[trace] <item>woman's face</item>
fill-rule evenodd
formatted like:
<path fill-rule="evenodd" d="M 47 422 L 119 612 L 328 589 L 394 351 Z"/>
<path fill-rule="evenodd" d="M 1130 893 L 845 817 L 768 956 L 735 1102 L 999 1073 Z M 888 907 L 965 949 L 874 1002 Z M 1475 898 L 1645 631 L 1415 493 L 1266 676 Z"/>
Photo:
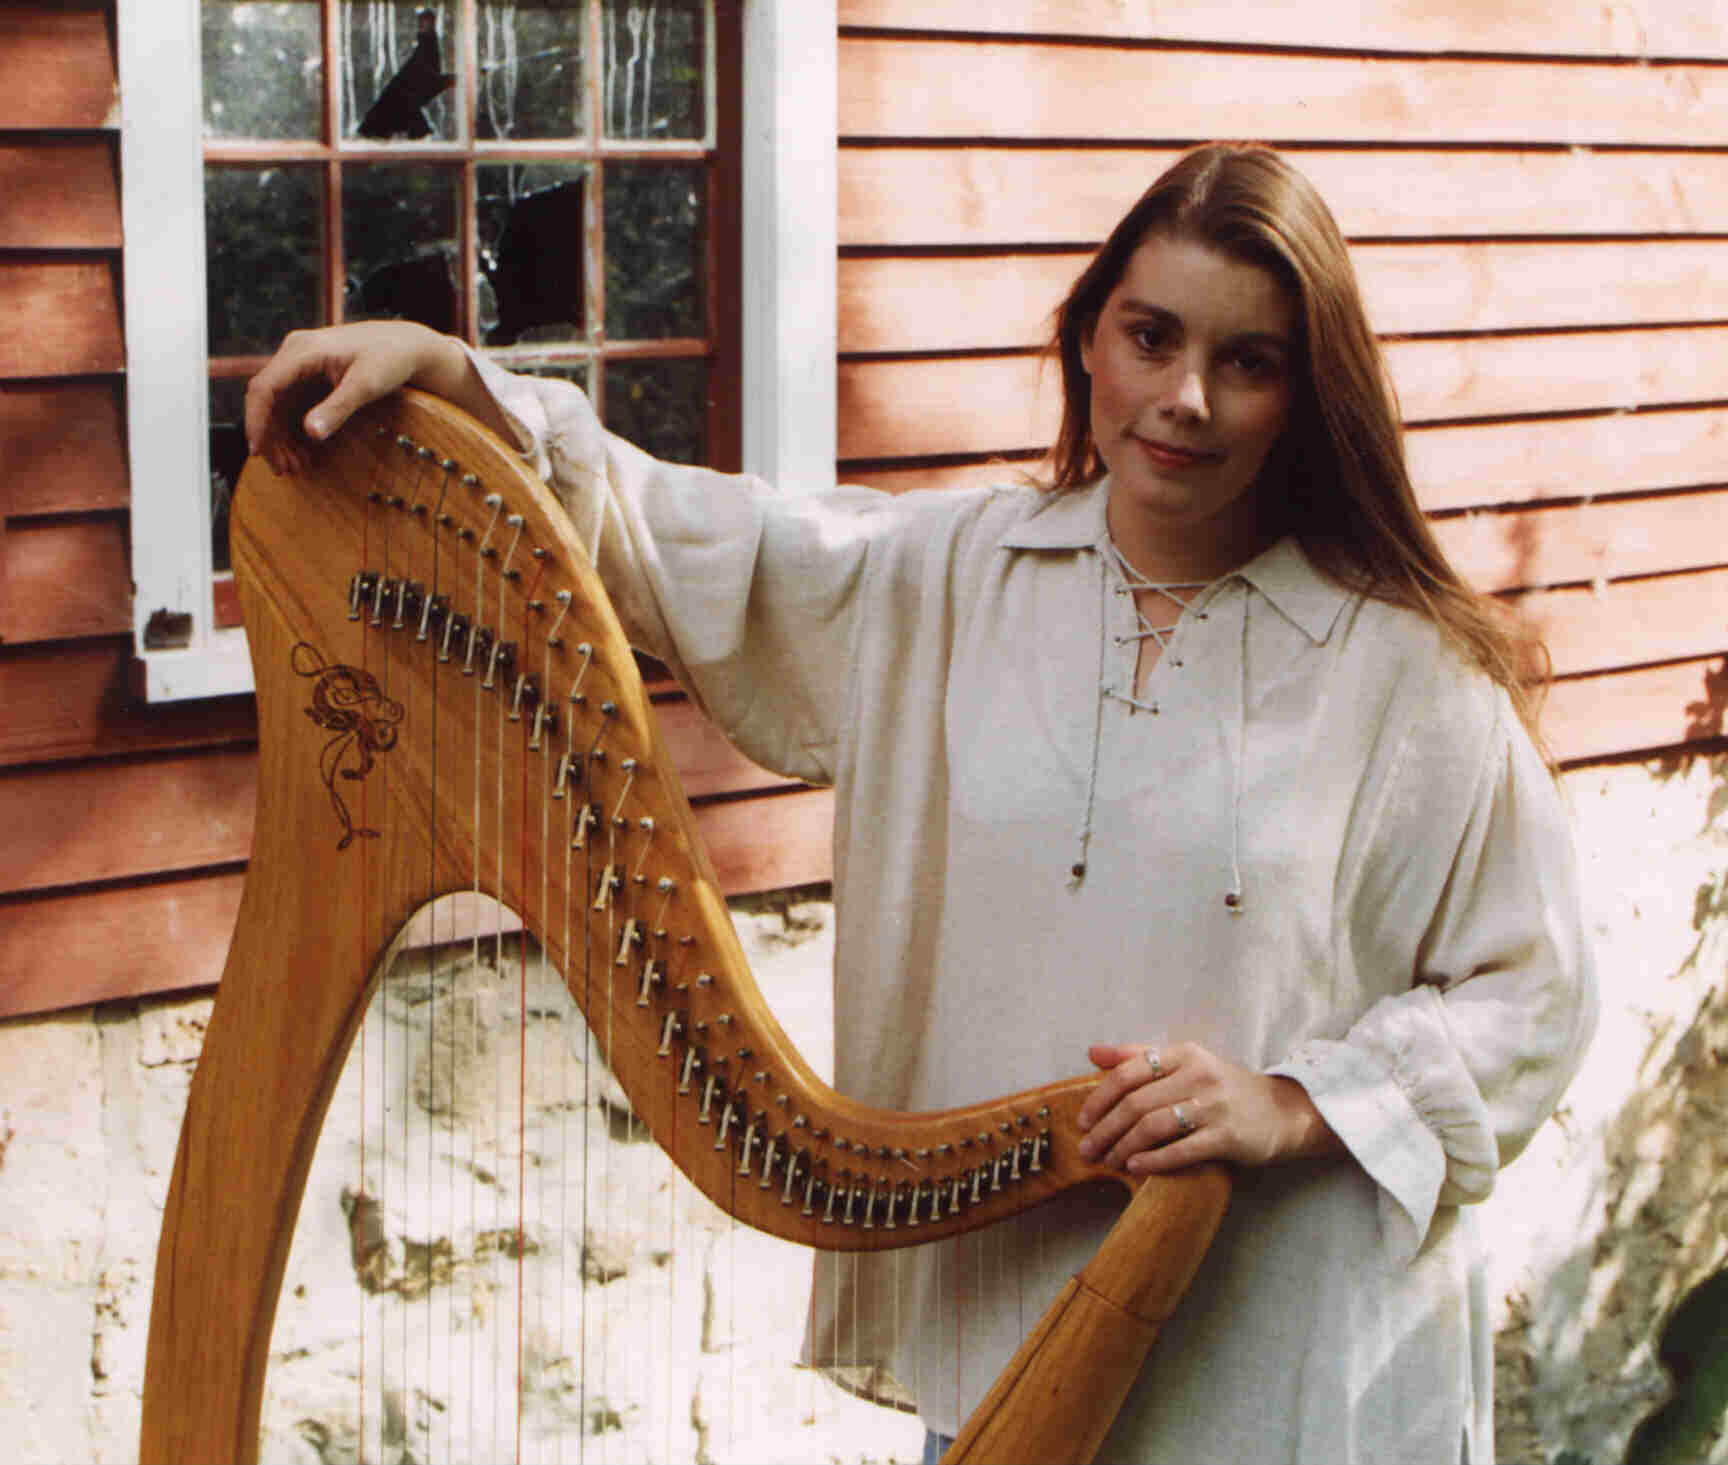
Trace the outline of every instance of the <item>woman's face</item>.
<path fill-rule="evenodd" d="M 1153 235 L 1138 247 L 1082 348 L 1082 362 L 1091 380 L 1091 430 L 1111 477 L 1109 521 L 1120 543 L 1126 538 L 1149 541 L 1173 534 L 1188 540 L 1209 533 L 1223 545 L 1253 541 L 1256 482 L 1289 417 L 1297 344 L 1295 306 L 1278 280 L 1267 271 L 1188 240 Z"/>

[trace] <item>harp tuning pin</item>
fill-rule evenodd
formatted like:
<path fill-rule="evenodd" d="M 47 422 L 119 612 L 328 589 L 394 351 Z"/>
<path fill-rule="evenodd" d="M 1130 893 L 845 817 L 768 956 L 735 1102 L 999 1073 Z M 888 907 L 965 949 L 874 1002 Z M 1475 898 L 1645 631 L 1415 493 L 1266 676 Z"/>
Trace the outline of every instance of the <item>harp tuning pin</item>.
<path fill-rule="evenodd" d="M 472 472 L 467 472 L 462 475 L 462 481 L 465 486 L 472 487 L 478 487 L 480 482 L 478 475 Z"/>

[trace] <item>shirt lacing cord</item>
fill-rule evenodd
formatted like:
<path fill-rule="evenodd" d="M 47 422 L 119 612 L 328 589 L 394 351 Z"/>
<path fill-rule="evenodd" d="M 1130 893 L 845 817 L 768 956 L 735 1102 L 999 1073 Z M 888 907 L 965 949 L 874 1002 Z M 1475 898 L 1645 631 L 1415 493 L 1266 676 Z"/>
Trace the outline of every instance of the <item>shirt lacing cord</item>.
<path fill-rule="evenodd" d="M 1244 901 L 1240 864 L 1241 803 L 1246 723 L 1248 617 L 1246 583 L 1241 581 L 1240 670 L 1235 711 L 1235 746 L 1228 749 L 1232 766 L 1232 793 L 1230 822 L 1230 886 L 1223 901 L 1233 915 L 1242 912 Z M 1141 701 L 1107 680 L 1106 638 L 1100 635 L 1096 706 L 1086 795 L 1075 860 L 1071 863 L 1068 885 L 1077 890 L 1084 882 L 1095 808 L 1104 704 L 1112 698 L 1135 710 L 1158 714 L 1158 704 Z M 1152 589 L 1185 608 L 1172 591 L 1205 589 L 1205 582 L 1159 584 L 1147 580 L 1127 562 L 1111 540 L 1106 542 L 1112 559 L 1125 580 L 1118 593 Z M 1135 633 L 1110 638 L 1118 646 L 1152 637 L 1163 651 L 1179 622 L 1160 627 L 1152 625 L 1136 603 L 1135 609 L 1140 628 Z M 1110 587 L 1106 556 L 1100 556 L 1101 620 L 1107 624 Z"/>

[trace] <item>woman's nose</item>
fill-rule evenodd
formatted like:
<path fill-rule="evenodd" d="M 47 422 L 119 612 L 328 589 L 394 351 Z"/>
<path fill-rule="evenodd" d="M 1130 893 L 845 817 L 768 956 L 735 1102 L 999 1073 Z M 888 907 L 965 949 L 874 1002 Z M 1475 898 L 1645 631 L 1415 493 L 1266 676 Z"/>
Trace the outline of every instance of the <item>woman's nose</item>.
<path fill-rule="evenodd" d="M 1205 420 L 1209 414 L 1204 375 L 1198 367 L 1183 363 L 1177 367 L 1168 385 L 1163 410 L 1170 415 L 1191 420 Z"/>

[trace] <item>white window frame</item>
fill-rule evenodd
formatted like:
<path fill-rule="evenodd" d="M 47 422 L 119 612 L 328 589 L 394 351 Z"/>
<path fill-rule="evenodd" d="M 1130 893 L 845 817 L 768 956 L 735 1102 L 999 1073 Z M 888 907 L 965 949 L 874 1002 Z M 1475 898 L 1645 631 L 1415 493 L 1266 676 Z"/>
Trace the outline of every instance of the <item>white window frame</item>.
<path fill-rule="evenodd" d="M 208 433 L 200 0 L 117 0 L 117 35 L 122 119 L 120 131 L 135 644 L 147 700 L 158 702 L 249 692 L 255 686 L 243 630 L 215 627 Z M 744 469 L 801 493 L 833 485 L 836 453 L 837 35 L 835 0 L 743 0 L 742 449 Z M 145 647 L 144 628 L 161 611 L 191 619 L 187 643 L 171 649 Z"/>

